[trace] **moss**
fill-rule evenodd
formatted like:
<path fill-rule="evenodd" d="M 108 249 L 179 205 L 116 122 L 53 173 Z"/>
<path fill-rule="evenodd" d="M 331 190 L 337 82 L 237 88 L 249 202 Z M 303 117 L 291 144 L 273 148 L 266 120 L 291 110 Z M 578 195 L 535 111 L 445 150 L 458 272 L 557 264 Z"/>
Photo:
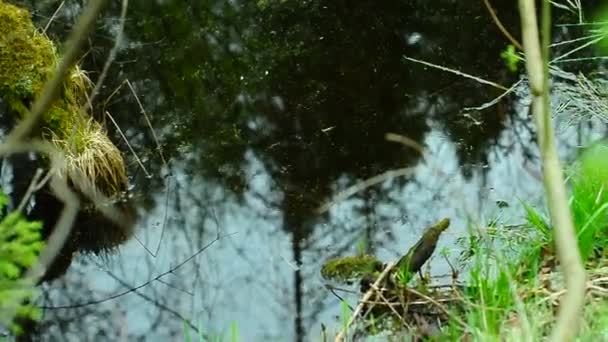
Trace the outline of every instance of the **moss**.
<path fill-rule="evenodd" d="M 83 110 L 86 106 L 86 96 L 91 84 L 85 72 L 75 66 L 64 82 L 60 96 L 42 118 L 42 136 L 51 141 L 65 153 L 68 160 L 72 162 L 65 173 L 69 177 L 79 170 L 103 191 L 107 196 L 115 196 L 126 189 L 126 179 L 124 162 L 120 153 L 110 141 L 100 125 L 93 122 Z M 56 49 L 50 40 L 36 30 L 27 11 L 0 1 L 0 98 L 4 99 L 11 113 L 19 118 L 25 117 L 32 102 L 38 95 L 56 67 Z"/>
<path fill-rule="evenodd" d="M 55 66 L 56 60 L 55 49 L 51 41 L 36 30 L 27 11 L 0 1 L 0 94 L 12 96 L 24 100 L 31 100 L 40 92 L 46 80 L 51 74 Z"/>
<path fill-rule="evenodd" d="M 86 185 L 94 184 L 98 190 L 108 197 L 116 200 L 121 199 L 127 188 L 126 168 L 120 151 L 109 139 L 103 126 L 91 118 L 87 112 L 87 95 L 91 88 L 91 83 L 85 72 L 76 66 L 71 71 L 64 81 L 59 96 L 47 112 L 43 113 L 40 130 L 33 133 L 52 143 L 64 153 L 67 163 L 59 172 L 71 187 L 80 195 L 83 205 L 77 218 L 77 225 L 72 233 L 78 250 L 95 252 L 114 247 L 128 239 L 132 234 L 132 225 L 135 216 L 129 205 L 120 202 L 119 210 L 127 215 L 127 222 L 119 226 L 107 219 L 97 211 L 97 207 L 85 198 L 81 190 L 82 183 L 75 181 L 82 179 Z M 45 84 L 53 74 L 58 60 L 57 50 L 51 40 L 35 28 L 28 11 L 6 3 L 0 0 L 0 99 L 5 103 L 9 113 L 17 120 L 26 117 L 33 102 L 40 94 Z M 56 200 L 50 197 L 47 202 L 42 202 L 39 195 L 36 202 L 40 207 L 40 217 L 46 220 L 54 215 Z"/>
<path fill-rule="evenodd" d="M 36 30 L 27 11 L 12 5 L 0 1 L 0 97 L 4 99 L 12 113 L 21 118 L 28 114 L 28 108 L 34 99 L 38 96 L 55 69 L 58 57 L 55 46 L 45 35 Z M 60 98 L 55 102 L 50 110 L 43 115 L 43 122 L 46 129 L 63 138 L 71 132 L 70 127 L 85 121 L 80 109 L 85 103 L 86 95 L 90 82 L 86 75 L 76 66 L 64 83 Z"/>
<path fill-rule="evenodd" d="M 321 274 L 324 279 L 347 283 L 361 278 L 367 275 L 376 273 L 381 271 L 383 263 L 373 256 L 369 255 L 362 255 L 360 256 L 350 256 L 331 259 L 325 262 L 321 269 Z"/>

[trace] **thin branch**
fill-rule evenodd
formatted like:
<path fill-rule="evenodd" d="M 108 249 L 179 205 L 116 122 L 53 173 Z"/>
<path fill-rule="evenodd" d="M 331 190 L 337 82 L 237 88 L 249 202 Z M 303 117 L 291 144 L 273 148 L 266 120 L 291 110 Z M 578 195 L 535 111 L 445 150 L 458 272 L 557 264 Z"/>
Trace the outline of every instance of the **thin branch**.
<path fill-rule="evenodd" d="M 408 288 L 407 291 L 408 291 L 428 301 L 428 302 L 432 304 L 444 313 L 444 314 L 452 319 L 462 327 L 466 329 L 467 325 L 461 318 L 456 315 L 452 313 L 443 305 L 438 301 L 427 295 L 412 288 Z"/>
<path fill-rule="evenodd" d="M 471 79 L 483 84 L 489 85 L 496 88 L 506 91 L 509 89 L 497 83 L 479 78 L 463 72 L 445 67 L 424 61 L 413 58 L 407 56 L 403 56 L 404 59 L 417 63 L 444 71 L 449 72 L 456 75 Z"/>
<path fill-rule="evenodd" d="M 331 206 L 340 201 L 344 200 L 357 193 L 372 186 L 376 185 L 385 181 L 392 178 L 403 176 L 411 175 L 415 173 L 416 169 L 415 167 L 408 167 L 392 170 L 390 170 L 357 183 L 334 196 L 332 200 L 324 204 L 319 208 L 317 209 L 317 213 L 320 214 L 325 213 Z"/>
<path fill-rule="evenodd" d="M 550 341 L 571 341 L 576 338 L 584 308 L 586 275 L 579 251 L 572 217 L 567 197 L 562 171 L 555 144 L 553 130 L 551 123 L 551 113 L 549 95 L 549 75 L 548 68 L 550 37 L 550 6 L 547 0 L 543 1 L 543 41 L 544 53 L 541 53 L 534 0 L 519 0 L 523 41 L 526 57 L 526 64 L 532 96 L 532 107 L 538 131 L 538 139 L 543 165 L 543 172 L 544 184 L 551 218 L 554 228 L 554 237 L 557 253 L 565 280 L 567 291 L 559 309 L 556 322 L 551 335 Z"/>
<path fill-rule="evenodd" d="M 164 279 L 158 279 L 158 281 L 166 286 L 171 288 L 188 295 L 192 297 L 194 297 L 194 293 L 185 289 L 183 289 L 172 284 L 163 280 Z"/>
<path fill-rule="evenodd" d="M 117 52 L 121 45 L 124 32 L 124 28 L 126 19 L 126 15 L 128 6 L 128 0 L 123 0 L 122 5 L 121 12 L 119 20 L 119 25 L 114 44 L 110 51 L 103 68 L 101 73 L 89 98 L 88 99 L 88 103 L 91 110 L 93 110 L 93 102 L 99 91 L 107 75 L 108 70 L 115 59 L 117 54 Z"/>
<path fill-rule="evenodd" d="M 157 307 L 161 310 L 165 311 L 176 317 L 187 324 L 188 326 L 198 334 L 202 333 L 191 321 L 175 310 L 169 307 L 155 299 L 145 294 L 138 291 L 133 292 L 141 298 L 152 304 Z M 127 283 L 123 280 L 118 277 L 114 274 L 112 272 L 106 271 L 107 274 L 122 285 L 127 288 L 133 287 Z M 202 334 L 204 338 L 207 339 L 206 335 Z"/>
<path fill-rule="evenodd" d="M 499 29 L 511 43 L 521 51 L 523 48 L 521 44 L 516 40 L 502 24 L 488 0 L 483 0 L 484 3 L 494 22 Z"/>
<path fill-rule="evenodd" d="M 396 262 L 390 262 L 378 277 L 371 287 L 365 294 L 356 308 L 353 314 L 344 329 L 339 332 L 335 338 L 334 342 L 340 342 L 345 341 L 347 331 L 359 316 L 366 304 L 375 292 L 381 282 L 385 279 L 396 264 Z"/>
<path fill-rule="evenodd" d="M 223 238 L 237 234 L 235 233 L 229 233 L 231 234 L 220 235 L 216 236 L 213 240 L 202 247 L 198 251 L 168 270 L 149 280 L 125 291 L 120 292 L 108 297 L 74 304 L 54 306 L 38 306 L 43 309 L 64 309 L 77 308 L 100 304 L 106 302 L 116 299 L 128 294 L 135 292 L 164 277 L 169 274 L 173 273 L 190 261 L 202 253 L 216 242 Z"/>
<path fill-rule="evenodd" d="M 151 174 L 149 173 L 139 157 L 132 147 L 128 140 L 110 113 L 106 111 L 105 113 L 110 119 L 125 142 L 127 146 L 144 172 L 147 178 L 151 178 Z"/>
<path fill-rule="evenodd" d="M 420 153 L 424 158 L 427 155 L 426 150 L 421 144 L 414 140 L 408 137 L 394 133 L 393 133 L 388 132 L 385 136 L 386 141 L 396 142 L 413 149 Z"/>
<path fill-rule="evenodd" d="M 49 20 L 45 26 L 42 32 L 46 34 L 46 32 L 63 6 L 65 2 L 66 1 L 62 1 Z"/>
<path fill-rule="evenodd" d="M 497 104 L 500 100 L 514 91 L 522 82 L 522 80 L 519 80 L 513 84 L 510 88 L 492 100 L 481 105 L 476 107 L 466 107 L 462 109 L 462 112 L 479 111 L 481 111 L 486 109 Z"/>
<path fill-rule="evenodd" d="M 152 125 L 146 112 L 130 81 L 127 78 L 126 82 L 140 108 L 140 111 L 144 117 L 149 128 L 155 141 L 161 160 L 164 166 L 167 167 L 167 163 L 163 155 L 161 146 Z"/>
<path fill-rule="evenodd" d="M 607 37 L 604 33 L 603 35 L 602 35 L 579 46 L 558 57 L 551 61 L 551 63 L 559 62 L 559 61 L 563 60 L 568 56 L 572 54 L 589 46 L 595 45 L 597 43 Z"/>
<path fill-rule="evenodd" d="M 22 198 L 16 210 L 16 211 L 21 212 L 23 213 L 25 207 L 34 191 L 38 188 L 40 184 L 44 184 L 45 183 L 39 182 L 39 180 L 43 173 L 42 169 L 38 168 L 36 171 L 35 175 L 33 176 L 31 181 L 25 194 Z M 48 180 L 47 176 L 44 180 Z"/>

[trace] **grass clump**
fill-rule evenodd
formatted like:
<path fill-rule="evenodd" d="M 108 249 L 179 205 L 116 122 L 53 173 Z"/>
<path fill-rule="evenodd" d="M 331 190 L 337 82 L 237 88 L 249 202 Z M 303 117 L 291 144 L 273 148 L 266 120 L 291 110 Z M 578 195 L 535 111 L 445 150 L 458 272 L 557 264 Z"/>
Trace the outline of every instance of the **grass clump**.
<path fill-rule="evenodd" d="M 86 122 L 81 123 L 82 126 L 71 135 L 63 138 L 53 133 L 51 141 L 63 151 L 65 152 L 66 158 L 66 167 L 63 171 L 68 179 L 75 179 L 78 174 L 82 176 L 98 189 L 102 191 L 105 196 L 114 196 L 126 190 L 127 184 L 127 180 L 126 171 L 123 165 L 122 155 L 115 145 L 108 139 L 105 131 L 101 125 L 91 119 Z"/>
<path fill-rule="evenodd" d="M 571 205 L 576 225 L 578 240 L 582 258 L 586 261 L 593 257 L 602 255 L 608 243 L 607 215 L 608 205 L 608 157 L 608 145 L 606 141 L 601 141 L 593 144 L 582 152 L 578 162 L 571 172 L 572 194 Z"/>

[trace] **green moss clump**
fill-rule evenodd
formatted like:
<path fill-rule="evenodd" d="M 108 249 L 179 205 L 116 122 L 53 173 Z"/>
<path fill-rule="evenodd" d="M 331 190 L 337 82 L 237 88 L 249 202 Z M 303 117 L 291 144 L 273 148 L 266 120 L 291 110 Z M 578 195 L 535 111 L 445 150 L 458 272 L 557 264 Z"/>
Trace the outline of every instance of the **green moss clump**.
<path fill-rule="evenodd" d="M 321 274 L 324 279 L 345 283 L 350 283 L 367 275 L 382 271 L 383 263 L 375 257 L 370 255 L 362 255 L 360 256 L 352 256 L 330 259 L 324 263 L 321 269 Z"/>
<path fill-rule="evenodd" d="M 84 71 L 77 66 L 72 69 L 64 80 L 58 97 L 46 112 L 42 114 L 40 129 L 30 133 L 40 136 L 60 150 L 64 155 L 66 162 L 58 171 L 59 175 L 65 178 L 68 185 L 80 195 L 84 207 L 77 219 L 81 225 L 72 231 L 72 236 L 78 239 L 79 250 L 98 252 L 121 244 L 132 235 L 132 225 L 136 216 L 128 205 L 124 205 L 125 221 L 123 225 L 117 225 L 104 217 L 84 194 L 83 189 L 92 185 L 94 190 L 102 193 L 113 202 L 121 200 L 127 189 L 126 167 L 120 151 L 109 139 L 103 126 L 88 115 L 88 93 L 91 88 L 91 82 Z M 35 27 L 27 10 L 6 3 L 0 0 L 0 98 L 6 106 L 9 114 L 15 122 L 28 116 L 29 109 L 57 68 L 58 55 L 54 43 Z M 94 205 L 106 205 L 98 201 Z"/>
<path fill-rule="evenodd" d="M 33 101 L 40 93 L 56 68 L 57 60 L 57 53 L 54 44 L 43 34 L 36 30 L 28 12 L 24 9 L 0 1 L 0 96 L 6 103 L 10 111 L 21 118 L 28 114 L 28 109 Z M 49 111 L 43 114 L 43 123 L 47 133 L 63 138 L 72 133 L 72 127 L 81 125 L 87 121 L 84 115 L 80 113 L 90 82 L 84 73 L 76 66 L 65 80 L 60 98 L 54 103 Z"/>
<path fill-rule="evenodd" d="M 55 49 L 50 40 L 36 30 L 27 11 L 0 1 L 0 94 L 6 97 L 11 97 L 13 101 L 17 99 L 32 100 L 41 90 L 46 80 L 51 74 L 55 67 L 56 59 Z"/>

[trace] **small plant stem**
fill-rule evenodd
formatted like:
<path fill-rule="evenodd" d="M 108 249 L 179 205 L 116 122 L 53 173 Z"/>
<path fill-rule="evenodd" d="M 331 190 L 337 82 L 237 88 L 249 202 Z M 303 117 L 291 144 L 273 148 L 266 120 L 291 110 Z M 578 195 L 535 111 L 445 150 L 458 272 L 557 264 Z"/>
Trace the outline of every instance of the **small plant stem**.
<path fill-rule="evenodd" d="M 519 0 L 523 42 L 526 59 L 526 65 L 532 96 L 532 107 L 538 131 L 538 140 L 543 166 L 543 173 L 544 183 L 550 215 L 554 228 L 553 232 L 559 261 L 564 275 L 567 291 L 561 302 L 556 323 L 551 334 L 550 341 L 573 341 L 576 337 L 583 311 L 585 292 L 586 275 L 578 247 L 573 221 L 568 202 L 562 171 L 555 144 L 550 114 L 549 86 L 548 73 L 548 46 L 550 39 L 550 5 L 547 0 L 543 0 L 543 33 L 544 53 L 541 52 L 534 0 Z"/>

